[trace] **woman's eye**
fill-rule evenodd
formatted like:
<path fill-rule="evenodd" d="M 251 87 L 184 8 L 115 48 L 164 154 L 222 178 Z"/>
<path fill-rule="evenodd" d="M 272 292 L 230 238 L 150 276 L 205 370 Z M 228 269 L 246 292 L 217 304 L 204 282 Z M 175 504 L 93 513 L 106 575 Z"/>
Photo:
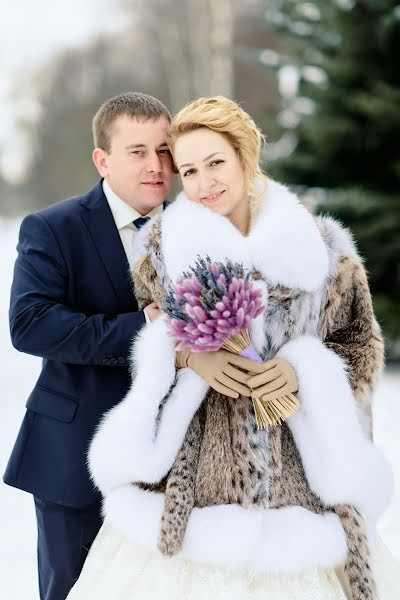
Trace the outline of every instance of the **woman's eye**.
<path fill-rule="evenodd" d="M 221 159 L 217 159 L 213 161 L 209 164 L 211 165 L 209 166 L 218 165 L 224 162 L 225 161 Z"/>
<path fill-rule="evenodd" d="M 183 177 L 185 177 L 192 174 L 193 172 L 194 174 L 194 169 L 190 169 L 188 170 L 183 173 Z"/>

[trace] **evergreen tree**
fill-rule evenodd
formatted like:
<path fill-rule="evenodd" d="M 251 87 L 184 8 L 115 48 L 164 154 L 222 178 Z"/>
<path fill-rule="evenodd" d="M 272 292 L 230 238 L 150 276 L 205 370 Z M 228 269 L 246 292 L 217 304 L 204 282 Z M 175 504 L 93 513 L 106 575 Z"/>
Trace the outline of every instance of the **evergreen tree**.
<path fill-rule="evenodd" d="M 297 145 L 290 156 L 269 165 L 268 172 L 290 183 L 326 189 L 325 200 L 316 207 L 318 211 L 335 215 L 353 231 L 360 253 L 365 257 L 376 312 L 388 340 L 388 348 L 394 356 L 394 340 L 400 340 L 400 197 L 400 109 L 400 72 L 395 58 L 400 39 L 400 6 L 396 0 L 348 0 L 301 2 L 290 0 L 264 3 L 267 22 L 289 36 L 289 47 L 299 78 L 298 95 L 287 102 L 286 110 L 296 116 L 296 110 L 313 105 L 309 115 L 302 115 L 295 130 Z"/>

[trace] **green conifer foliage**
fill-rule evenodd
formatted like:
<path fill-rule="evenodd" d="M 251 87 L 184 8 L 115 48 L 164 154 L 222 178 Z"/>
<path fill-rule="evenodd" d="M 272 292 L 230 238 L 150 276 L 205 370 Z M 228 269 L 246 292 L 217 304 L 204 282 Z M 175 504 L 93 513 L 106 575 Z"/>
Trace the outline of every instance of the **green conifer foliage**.
<path fill-rule="evenodd" d="M 268 166 L 266 171 L 292 184 L 326 189 L 325 200 L 317 206 L 317 211 L 333 214 L 352 230 L 368 271 L 376 312 L 388 340 L 389 352 L 395 353 L 395 341 L 400 339 L 400 72 L 399 64 L 400 32 L 400 4 L 394 0 L 317 0 L 310 2 L 284 0 L 264 2 L 267 23 L 287 35 L 289 60 L 298 68 L 299 85 L 297 98 L 287 100 L 287 109 L 295 111 L 300 98 L 310 98 L 315 108 L 309 115 L 302 115 L 294 131 L 298 143 L 291 155 Z"/>

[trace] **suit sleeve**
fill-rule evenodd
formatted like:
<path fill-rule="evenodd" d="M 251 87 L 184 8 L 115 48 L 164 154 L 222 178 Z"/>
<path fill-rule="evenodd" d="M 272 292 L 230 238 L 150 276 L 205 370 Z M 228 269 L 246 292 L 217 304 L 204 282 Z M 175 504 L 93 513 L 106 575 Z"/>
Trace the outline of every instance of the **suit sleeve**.
<path fill-rule="evenodd" d="M 10 332 L 13 345 L 19 351 L 49 359 L 73 364 L 118 366 L 126 363 L 117 359 L 128 356 L 133 337 L 146 322 L 143 311 L 120 314 L 102 314 L 88 315 L 73 310 L 65 304 L 69 280 L 67 268 L 60 247 L 47 221 L 41 215 L 35 214 L 25 218 L 21 224 L 18 248 L 18 256 L 15 264 L 10 305 Z"/>

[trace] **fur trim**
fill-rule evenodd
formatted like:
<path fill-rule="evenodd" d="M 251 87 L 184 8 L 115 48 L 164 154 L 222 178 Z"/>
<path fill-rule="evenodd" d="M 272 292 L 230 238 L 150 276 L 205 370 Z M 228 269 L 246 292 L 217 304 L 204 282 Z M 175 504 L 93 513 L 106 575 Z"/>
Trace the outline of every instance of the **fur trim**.
<path fill-rule="evenodd" d="M 133 241 L 131 249 L 131 264 L 135 263 L 146 256 L 148 251 L 148 241 L 150 233 L 154 226 L 156 222 L 160 222 L 162 215 L 156 215 L 141 227 L 139 233 L 136 234 Z"/>
<path fill-rule="evenodd" d="M 253 222 L 248 236 L 243 236 L 228 219 L 199 204 L 190 201 L 184 193 L 179 194 L 177 200 L 163 213 L 162 232 L 162 246 L 169 277 L 174 281 L 191 265 L 195 262 L 197 255 L 208 256 L 215 260 L 224 261 L 228 255 L 232 260 L 242 262 L 246 268 L 255 268 L 260 271 L 270 284 L 293 287 L 312 292 L 321 286 L 328 273 L 328 257 L 327 250 L 312 215 L 286 187 L 269 179 L 268 186 L 258 213 Z M 188 223 L 196 223 L 196 227 L 187 227 Z"/>
<path fill-rule="evenodd" d="M 342 504 L 351 504 L 357 507 L 366 519 L 374 522 L 388 505 L 392 491 L 392 478 L 390 468 L 379 449 L 375 447 L 369 439 L 358 418 L 356 403 L 346 376 L 346 365 L 338 355 L 324 346 L 320 340 L 311 336 L 302 336 L 285 344 L 277 354 L 292 363 L 297 373 L 299 384 L 298 396 L 301 406 L 287 421 L 299 450 L 310 487 L 327 505 Z"/>
<path fill-rule="evenodd" d="M 330 513 L 319 515 L 300 507 L 290 507 L 266 510 L 248 509 L 235 505 L 222 505 L 202 508 L 194 508 L 190 516 L 182 548 L 176 556 L 198 562 L 231 569 L 247 569 L 254 572 L 295 573 L 303 569 L 318 567 L 333 567 L 345 562 L 347 550 L 345 535 L 337 515 Z M 127 486 L 113 491 L 104 501 L 104 514 L 113 527 L 130 540 L 151 549 L 156 549 L 163 508 L 163 495 L 141 490 L 132 486 Z"/>
<path fill-rule="evenodd" d="M 331 276 L 334 272 L 339 258 L 345 256 L 351 257 L 361 263 L 361 259 L 357 252 L 354 239 L 350 230 L 346 228 L 343 224 L 331 216 L 325 215 L 320 215 L 315 217 L 315 221 L 325 243 L 329 249 L 329 273 Z"/>
<path fill-rule="evenodd" d="M 149 483 L 159 482 L 171 467 L 182 444 L 189 424 L 204 398 L 208 389 L 208 384 L 199 376 L 190 369 L 181 369 L 176 376 L 175 365 L 175 348 L 173 339 L 168 335 L 165 319 L 160 317 L 143 328 L 135 341 L 133 349 L 134 365 L 137 375 L 124 400 L 105 414 L 92 441 L 88 455 L 89 469 L 96 485 L 104 495 L 108 493 L 115 487 L 137 481 Z"/>
<path fill-rule="evenodd" d="M 344 568 L 345 573 L 347 574 L 350 587 L 352 600 L 379 600 L 374 577 L 371 565 L 371 557 L 370 546 L 373 542 L 372 539 L 368 540 L 366 525 L 365 521 L 354 506 L 344 505 L 339 505 L 335 507 L 335 512 L 339 517 L 346 536 L 348 552 Z"/>
<path fill-rule="evenodd" d="M 262 355 L 264 349 L 266 344 L 266 338 L 264 324 L 265 315 L 265 311 L 264 311 L 255 318 L 251 320 L 250 324 L 249 329 L 250 338 L 256 351 L 257 351 L 259 355 Z M 260 279 L 258 280 L 254 280 L 253 283 L 254 288 L 261 290 L 262 294 L 262 302 L 263 306 L 267 306 L 268 300 L 268 292 L 266 284 L 264 280 Z"/>
<path fill-rule="evenodd" d="M 158 548 L 163 555 L 170 556 L 176 554 L 181 548 L 188 520 L 195 504 L 196 474 L 202 439 L 202 428 L 201 407 L 191 423 L 175 462 L 168 476 L 165 488 L 165 498 L 158 543 Z"/>

